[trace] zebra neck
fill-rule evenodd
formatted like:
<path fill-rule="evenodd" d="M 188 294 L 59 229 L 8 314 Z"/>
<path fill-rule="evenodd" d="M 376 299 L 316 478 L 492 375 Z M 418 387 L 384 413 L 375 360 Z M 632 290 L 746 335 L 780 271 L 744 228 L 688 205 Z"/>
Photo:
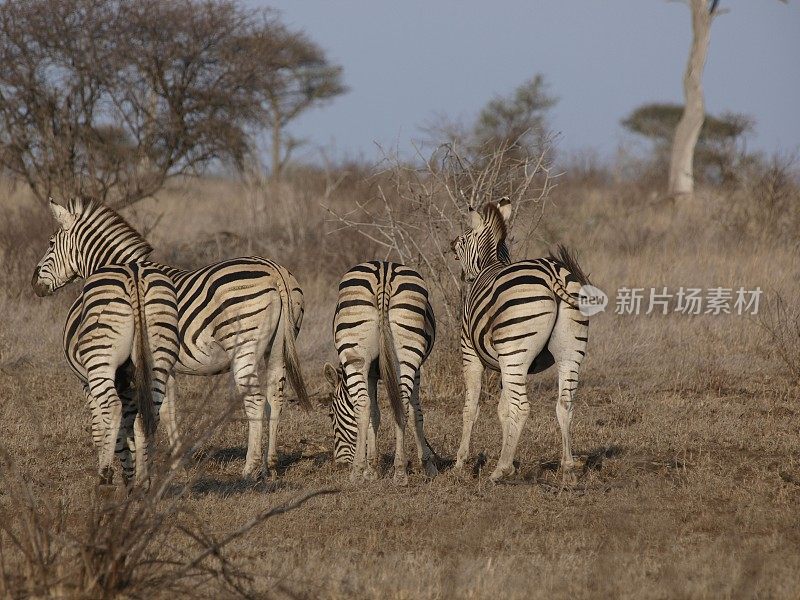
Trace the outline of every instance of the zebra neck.
<path fill-rule="evenodd" d="M 80 252 L 79 268 L 77 272 L 84 278 L 93 274 L 102 268 L 111 265 L 121 265 L 145 261 L 153 249 L 143 240 L 134 244 L 121 247 L 116 247 L 110 246 L 97 248 L 87 251 Z"/>
<path fill-rule="evenodd" d="M 495 269 L 506 265 L 510 263 L 510 260 L 504 260 L 498 256 L 496 252 L 495 253 L 486 255 L 484 257 L 479 263 L 479 274 L 484 272 L 490 269 Z"/>

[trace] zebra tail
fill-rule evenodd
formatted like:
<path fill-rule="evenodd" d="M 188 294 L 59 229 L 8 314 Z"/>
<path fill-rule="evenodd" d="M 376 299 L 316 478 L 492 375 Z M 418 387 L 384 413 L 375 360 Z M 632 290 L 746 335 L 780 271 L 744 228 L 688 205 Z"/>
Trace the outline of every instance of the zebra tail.
<path fill-rule="evenodd" d="M 584 272 L 580 266 L 574 253 L 569 250 L 565 245 L 559 243 L 555 254 L 551 253 L 550 258 L 562 264 L 563 266 L 581 286 L 591 284 L 590 279 Z M 557 277 L 554 281 L 553 289 L 560 299 L 575 308 L 579 308 L 579 298 L 575 295 L 570 293 L 567 289 L 568 282 L 561 277 Z"/>
<path fill-rule="evenodd" d="M 396 423 L 401 424 L 405 417 L 399 382 L 399 366 L 392 333 L 389 324 L 388 307 L 381 298 L 379 304 L 380 317 L 379 324 L 380 341 L 379 354 L 379 365 L 381 378 L 384 382 L 394 414 Z"/>
<path fill-rule="evenodd" d="M 282 318 L 284 325 L 284 335 L 283 352 L 288 378 L 298 397 L 299 403 L 304 410 L 311 411 L 312 406 L 302 373 L 296 347 L 296 340 L 294 318 L 289 288 L 281 273 L 281 279 L 283 287 L 280 294 L 282 305 Z"/>
<path fill-rule="evenodd" d="M 134 398 L 138 413 L 141 417 L 144 430 L 147 436 L 154 435 L 156 427 L 155 406 L 153 400 L 153 361 L 152 352 L 150 347 L 145 310 L 145 292 L 143 288 L 145 282 L 139 275 L 137 265 L 132 265 L 133 281 L 133 291 L 132 298 L 136 304 L 133 311 L 134 321 L 134 346 L 133 350 L 135 354 L 134 367 Z"/>

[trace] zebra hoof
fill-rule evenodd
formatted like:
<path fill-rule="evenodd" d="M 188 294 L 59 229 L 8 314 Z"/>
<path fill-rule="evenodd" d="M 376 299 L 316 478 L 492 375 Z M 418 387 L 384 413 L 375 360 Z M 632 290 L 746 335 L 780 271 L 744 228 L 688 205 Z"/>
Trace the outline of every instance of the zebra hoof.
<path fill-rule="evenodd" d="M 98 486 L 113 486 L 114 475 L 114 471 L 113 467 L 109 466 L 101 469 L 99 475 L 99 479 Z"/>
<path fill-rule="evenodd" d="M 562 473 L 562 485 L 569 487 L 577 485 L 578 481 L 578 474 L 575 470 L 569 469 L 564 469 Z"/>
<path fill-rule="evenodd" d="M 101 483 L 97 485 L 96 490 L 97 497 L 101 502 L 106 503 L 114 500 L 117 492 L 116 485 L 110 484 Z"/>
<path fill-rule="evenodd" d="M 363 472 L 363 479 L 366 481 L 377 481 L 378 477 L 377 471 L 371 466 L 367 466 Z"/>
<path fill-rule="evenodd" d="M 493 483 L 499 483 L 513 475 L 515 471 L 513 465 L 506 468 L 502 468 L 498 465 L 490 476 L 490 481 Z"/>
<path fill-rule="evenodd" d="M 242 477 L 245 481 L 249 481 L 256 482 L 260 479 L 265 478 L 266 474 L 267 474 L 265 469 L 256 465 L 250 466 L 246 465 L 242 472 Z"/>
<path fill-rule="evenodd" d="M 439 473 L 438 469 L 434 463 L 434 461 L 429 459 L 429 460 L 425 461 L 424 468 L 425 474 L 427 478 L 432 478 L 436 477 Z"/>
<path fill-rule="evenodd" d="M 408 485 L 408 476 L 404 468 L 396 467 L 393 479 L 395 484 L 399 486 L 404 487 Z"/>

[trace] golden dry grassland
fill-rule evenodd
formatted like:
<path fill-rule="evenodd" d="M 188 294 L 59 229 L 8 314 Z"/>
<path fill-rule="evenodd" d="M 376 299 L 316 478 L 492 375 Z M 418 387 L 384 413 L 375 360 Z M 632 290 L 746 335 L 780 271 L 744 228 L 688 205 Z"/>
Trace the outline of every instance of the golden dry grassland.
<path fill-rule="evenodd" d="M 769 312 L 785 334 L 798 325 L 800 269 L 796 194 L 791 215 L 741 190 L 703 189 L 692 203 L 664 203 L 636 184 L 572 180 L 556 188 L 531 247 L 512 249 L 516 257 L 542 255 L 559 241 L 574 247 L 593 282 L 611 295 L 611 308 L 591 320 L 589 350 L 581 376 L 573 428 L 574 447 L 586 466 L 577 486 L 562 488 L 558 465 L 560 437 L 555 417 L 556 375 L 552 370 L 530 378 L 532 410 L 517 453 L 520 473 L 506 485 L 492 485 L 487 477 L 499 453 L 499 425 L 495 413 L 498 377 L 487 375 L 468 474 L 445 471 L 429 482 L 415 470 L 406 489 L 394 486 L 389 475 L 376 482 L 351 484 L 348 471 L 330 463 L 331 427 L 325 409 L 307 415 L 293 404 L 285 410 L 280 436 L 281 473 L 276 481 L 252 485 L 239 480 L 247 442 L 243 412 L 210 436 L 187 469 L 172 483 L 184 509 L 212 535 L 222 537 L 262 510 L 323 486 L 341 491 L 312 499 L 297 509 L 265 521 L 226 548 L 234 563 L 253 577 L 243 585 L 255 597 L 358 598 L 796 598 L 800 587 L 800 407 L 796 374 L 799 339 L 769 335 L 762 316 Z M 68 529 L 80 532 L 93 502 L 96 460 L 80 387 L 63 359 L 60 341 L 66 310 L 80 290 L 75 283 L 52 298 L 36 299 L 28 282 L 53 227 L 45 211 L 20 190 L 5 187 L 0 236 L 0 445 L 39 501 L 63 507 Z M 354 232 L 325 233 L 332 227 L 320 205 L 325 183 L 301 174 L 281 186 L 252 192 L 224 180 L 184 181 L 124 212 L 156 247 L 153 259 L 188 266 L 251 252 L 273 258 L 293 271 L 307 294 L 306 316 L 298 343 L 309 388 L 320 398 L 327 393 L 321 365 L 334 357 L 330 327 L 339 276 L 356 262 L 383 256 Z M 423 374 L 422 395 L 427 437 L 441 457 L 454 458 L 460 435 L 463 394 L 456 325 L 440 318 L 437 344 Z M 617 288 L 761 287 L 760 315 L 616 315 L 612 309 Z M 198 421 L 236 399 L 228 375 L 210 378 L 179 377 L 178 415 L 182 431 L 191 437 Z M 370 184 L 351 177 L 327 199 L 344 209 L 371 193 Z M 5 534 L 0 538 L 10 594 L 24 564 Z M 0 516 L 11 523 L 10 474 L 0 470 Z M 385 471 L 389 469 L 392 438 L 386 417 L 379 439 Z M 230 595 L 232 589 L 197 579 L 196 596 Z M 779 295 L 786 301 L 782 313 L 770 309 Z M 139 595 L 133 582 L 126 594 Z"/>

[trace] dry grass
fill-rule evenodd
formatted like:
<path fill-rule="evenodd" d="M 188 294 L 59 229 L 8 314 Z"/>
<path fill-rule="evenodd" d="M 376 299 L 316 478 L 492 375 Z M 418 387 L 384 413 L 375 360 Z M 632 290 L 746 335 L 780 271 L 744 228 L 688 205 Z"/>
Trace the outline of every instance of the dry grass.
<path fill-rule="evenodd" d="M 473 473 L 461 476 L 448 471 L 429 483 L 416 473 L 407 489 L 396 488 L 389 479 L 355 485 L 329 461 L 330 427 L 326 414 L 286 410 L 280 441 L 282 473 L 276 484 L 246 485 L 238 477 L 245 450 L 245 424 L 239 417 L 209 437 L 200 456 L 178 480 L 188 487 L 180 505 L 219 538 L 256 514 L 312 489 L 329 486 L 343 489 L 262 524 L 227 547 L 239 567 L 253 576 L 246 590 L 256 595 L 334 598 L 349 597 L 432 598 L 547 597 L 706 598 L 795 597 L 800 585 L 800 409 L 797 382 L 757 319 L 740 316 L 618 316 L 608 311 L 594 318 L 573 430 L 578 453 L 586 460 L 586 470 L 576 488 L 562 489 L 556 467 L 561 444 L 555 419 L 555 373 L 547 372 L 531 379 L 532 410 L 518 453 L 520 475 L 508 485 L 492 486 L 487 475 L 499 452 L 499 427 L 495 413 L 497 380 L 490 376 L 473 440 Z M 556 191 L 537 240 L 514 254 L 540 255 L 558 240 L 575 247 L 596 285 L 611 293 L 619 287 L 762 287 L 769 300 L 780 294 L 793 309 L 800 294 L 797 232 L 771 236 L 769 227 L 725 217 L 752 210 L 743 191 L 706 190 L 695 206 L 658 204 L 634 185 L 566 183 Z M 285 263 L 305 287 L 308 305 L 299 345 L 311 391 L 324 392 L 321 364 L 333 357 L 330 327 L 338 277 L 351 265 L 376 253 L 352 235 L 327 236 L 322 200 L 344 208 L 374 191 L 372 183 L 349 179 L 333 191 L 319 178 L 304 176 L 278 190 L 247 190 L 223 181 L 189 182 L 127 213 L 138 226 L 148 228 L 159 258 L 187 266 L 252 251 Z M 18 190 L 11 195 L 15 212 L 0 224 L 0 312 L 0 441 L 39 497 L 56 499 L 68 508 L 68 521 L 83 522 L 91 509 L 95 459 L 80 391 L 59 351 L 62 322 L 76 287 L 46 301 L 34 298 L 27 281 L 49 233 L 45 215 Z M 453 328 L 441 322 L 439 340 L 422 379 L 427 436 L 441 456 L 454 457 L 460 434 L 463 387 Z M 204 417 L 210 388 L 220 407 L 234 395 L 227 378 L 179 378 L 179 419 L 185 431 Z M 0 509 L 11 505 L 9 481 L 0 474 Z M 379 443 L 388 453 L 391 439 L 385 426 Z"/>

